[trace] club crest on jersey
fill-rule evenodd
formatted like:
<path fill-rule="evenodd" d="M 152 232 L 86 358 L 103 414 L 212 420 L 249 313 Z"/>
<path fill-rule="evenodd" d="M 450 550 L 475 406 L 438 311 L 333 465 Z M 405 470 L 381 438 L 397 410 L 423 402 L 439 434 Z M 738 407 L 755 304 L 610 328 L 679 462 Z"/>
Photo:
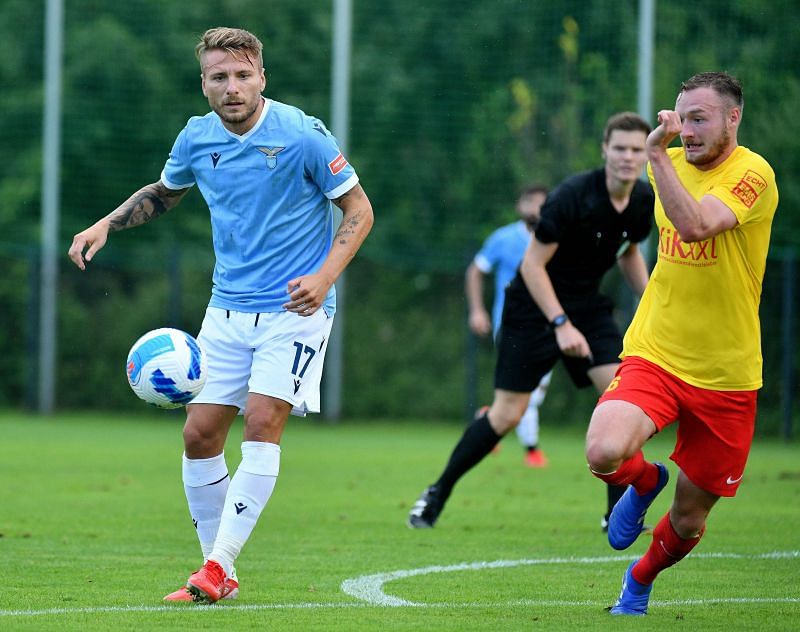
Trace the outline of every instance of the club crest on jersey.
<path fill-rule="evenodd" d="M 257 149 L 265 155 L 266 159 L 267 167 L 270 169 L 275 169 L 277 165 L 277 155 L 286 148 L 284 147 L 276 147 L 272 148 L 266 147 L 257 147 Z"/>

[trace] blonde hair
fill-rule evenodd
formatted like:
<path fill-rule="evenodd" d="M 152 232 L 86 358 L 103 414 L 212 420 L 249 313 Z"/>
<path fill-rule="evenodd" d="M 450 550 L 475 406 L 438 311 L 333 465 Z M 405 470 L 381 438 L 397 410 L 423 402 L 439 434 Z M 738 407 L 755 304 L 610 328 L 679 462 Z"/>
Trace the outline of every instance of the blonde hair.
<path fill-rule="evenodd" d="M 259 67 L 263 67 L 263 61 L 262 54 L 263 46 L 260 40 L 254 35 L 246 30 L 226 27 L 217 27 L 208 30 L 203 34 L 195 48 L 195 54 L 202 66 L 202 55 L 210 50 L 224 50 L 236 57 L 244 56 L 257 60 Z"/>

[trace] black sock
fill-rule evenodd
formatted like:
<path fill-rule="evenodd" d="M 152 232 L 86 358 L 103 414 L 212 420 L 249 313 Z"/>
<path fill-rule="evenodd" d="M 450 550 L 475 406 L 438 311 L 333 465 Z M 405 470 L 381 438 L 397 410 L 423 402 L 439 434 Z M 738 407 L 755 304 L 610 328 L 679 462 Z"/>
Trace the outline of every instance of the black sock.
<path fill-rule="evenodd" d="M 452 453 L 445 469 L 435 484 L 441 490 L 442 498 L 446 499 L 459 479 L 486 456 L 492 450 L 502 437 L 496 433 L 489 423 L 488 415 L 485 413 L 467 427 Z"/>
<path fill-rule="evenodd" d="M 607 497 L 608 501 L 606 519 L 607 520 L 615 504 L 622 496 L 627 488 L 626 486 L 607 484 Z"/>

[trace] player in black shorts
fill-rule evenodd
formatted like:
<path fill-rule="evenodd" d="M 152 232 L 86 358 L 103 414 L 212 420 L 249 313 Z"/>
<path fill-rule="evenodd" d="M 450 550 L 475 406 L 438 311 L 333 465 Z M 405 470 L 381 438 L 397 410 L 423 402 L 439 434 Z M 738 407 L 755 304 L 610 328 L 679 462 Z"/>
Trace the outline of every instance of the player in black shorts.
<path fill-rule="evenodd" d="M 549 195 L 541 211 L 541 219 L 515 279 L 508 286 L 497 346 L 494 399 L 490 408 L 465 429 L 439 479 L 424 490 L 410 512 L 407 523 L 412 529 L 433 527 L 457 481 L 488 454 L 503 436 L 515 428 L 525 411 L 530 393 L 561 358 L 577 387 L 593 386 L 601 394 L 613 379 L 622 349 L 622 337 L 612 317 L 613 303 L 598 291 L 603 275 L 617 262 L 630 288 L 640 297 L 648 280 L 648 270 L 637 244 L 650 235 L 655 197 L 649 183 L 639 179 L 646 162 L 645 143 L 651 128 L 645 120 L 631 112 L 614 114 L 605 125 L 602 147 L 604 167 L 568 177 Z M 625 488 L 609 488 L 608 513 Z"/>

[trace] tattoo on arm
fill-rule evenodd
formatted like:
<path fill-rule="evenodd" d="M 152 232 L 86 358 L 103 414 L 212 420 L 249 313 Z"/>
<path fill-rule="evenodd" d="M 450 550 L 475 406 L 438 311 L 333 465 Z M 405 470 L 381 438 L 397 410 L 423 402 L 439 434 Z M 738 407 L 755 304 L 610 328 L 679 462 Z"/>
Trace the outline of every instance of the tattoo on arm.
<path fill-rule="evenodd" d="M 361 222 L 361 212 L 357 211 L 353 217 L 344 218 L 335 235 L 334 241 L 338 241 L 339 244 L 343 245 L 347 243 L 349 237 L 356 233 L 358 227 Z"/>
<path fill-rule="evenodd" d="M 362 209 L 356 209 L 353 207 L 366 197 L 360 184 L 356 184 L 355 186 L 341 196 L 333 200 L 334 204 L 345 212 L 342 222 L 334 237 L 334 242 L 344 245 L 348 242 L 348 238 L 353 236 L 359 231 L 364 219 Z M 345 206 L 351 209 L 347 214 Z"/>
<path fill-rule="evenodd" d="M 110 217 L 109 230 L 116 231 L 143 224 L 159 216 L 177 205 L 188 189 L 176 190 L 167 189 L 160 181 L 144 187 L 135 193 L 112 213 Z"/>

